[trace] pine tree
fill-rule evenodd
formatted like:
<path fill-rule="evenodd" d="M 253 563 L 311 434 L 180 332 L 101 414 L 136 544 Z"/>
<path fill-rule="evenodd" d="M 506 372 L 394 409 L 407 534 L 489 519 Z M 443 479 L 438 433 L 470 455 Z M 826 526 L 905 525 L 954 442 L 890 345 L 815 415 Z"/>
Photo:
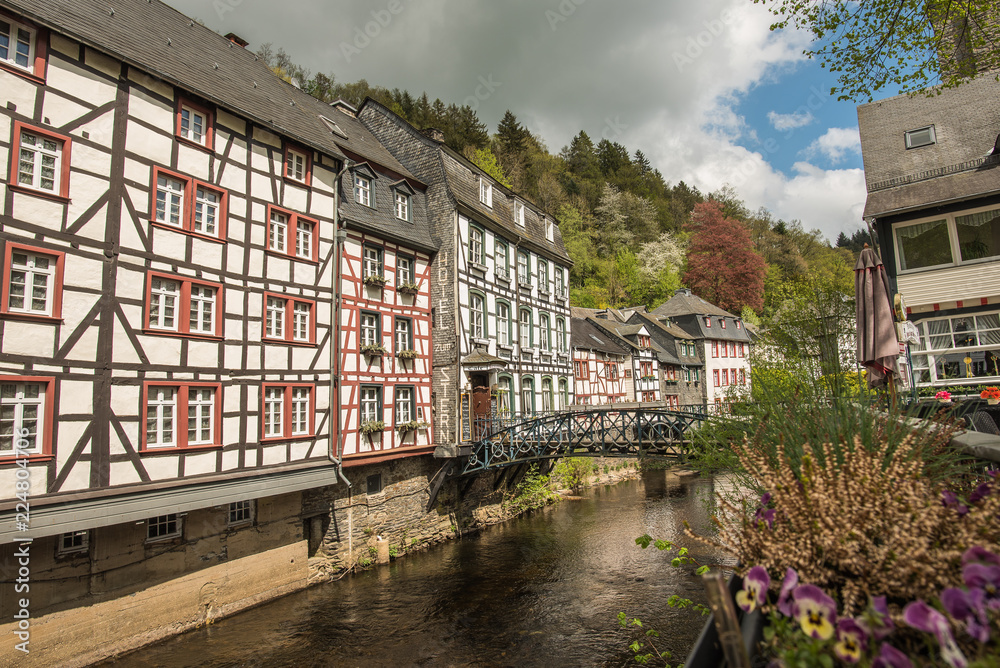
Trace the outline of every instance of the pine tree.
<path fill-rule="evenodd" d="M 508 109 L 505 113 L 497 128 L 497 134 L 498 142 L 503 153 L 508 156 L 513 157 L 519 156 L 526 150 L 530 133 L 518 121 L 515 115 Z"/>

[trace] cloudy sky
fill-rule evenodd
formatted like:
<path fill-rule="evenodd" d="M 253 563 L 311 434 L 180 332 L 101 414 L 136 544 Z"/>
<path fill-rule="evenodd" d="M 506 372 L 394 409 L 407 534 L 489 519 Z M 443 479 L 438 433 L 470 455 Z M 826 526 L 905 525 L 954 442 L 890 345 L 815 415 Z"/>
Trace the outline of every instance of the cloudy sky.
<path fill-rule="evenodd" d="M 507 108 L 556 153 L 582 128 L 596 141 L 603 137 L 643 151 L 671 184 L 682 180 L 706 192 L 731 185 L 752 209 L 765 205 L 777 217 L 819 229 L 832 241 L 840 231 L 852 232 L 860 226 L 865 195 L 855 106 L 829 96 L 832 77 L 800 54 L 808 39 L 802 34 L 768 32 L 771 17 L 763 7 L 748 0 L 434 0 L 297 0 L 293 3 L 264 0 L 166 0 L 170 4 L 221 33 L 236 32 L 255 48 L 266 41 L 284 48 L 298 64 L 348 83 L 363 78 L 372 83 L 472 105 L 492 132 Z"/>

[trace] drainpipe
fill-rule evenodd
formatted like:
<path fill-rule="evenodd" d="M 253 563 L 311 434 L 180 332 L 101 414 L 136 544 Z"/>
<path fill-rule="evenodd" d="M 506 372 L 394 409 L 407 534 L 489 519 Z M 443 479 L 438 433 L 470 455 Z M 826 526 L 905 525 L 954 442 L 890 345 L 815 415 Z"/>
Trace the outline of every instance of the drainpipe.
<path fill-rule="evenodd" d="M 350 488 L 351 483 L 342 472 L 342 456 L 340 418 L 340 385 L 338 372 L 340 352 L 341 292 L 341 272 L 343 241 L 346 236 L 346 229 L 341 229 L 341 222 L 339 212 L 341 178 L 351 165 L 350 159 L 345 159 L 342 169 L 337 173 L 334 184 L 334 222 L 335 226 L 334 243 L 334 259 L 335 263 L 334 284 L 333 341 L 331 367 L 331 404 L 332 430 L 334 441 L 328 451 L 329 458 L 335 464 L 338 477 Z"/>

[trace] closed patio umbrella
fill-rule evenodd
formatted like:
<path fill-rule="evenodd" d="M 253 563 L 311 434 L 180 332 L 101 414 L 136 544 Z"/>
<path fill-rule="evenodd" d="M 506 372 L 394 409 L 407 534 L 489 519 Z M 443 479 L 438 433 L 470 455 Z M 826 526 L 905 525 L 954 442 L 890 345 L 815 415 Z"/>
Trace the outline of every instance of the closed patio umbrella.
<path fill-rule="evenodd" d="M 889 282 L 884 265 L 874 251 L 865 244 L 855 268 L 856 280 L 857 348 L 858 361 L 869 370 L 869 388 L 888 386 L 894 393 L 899 347 L 894 322 Z"/>

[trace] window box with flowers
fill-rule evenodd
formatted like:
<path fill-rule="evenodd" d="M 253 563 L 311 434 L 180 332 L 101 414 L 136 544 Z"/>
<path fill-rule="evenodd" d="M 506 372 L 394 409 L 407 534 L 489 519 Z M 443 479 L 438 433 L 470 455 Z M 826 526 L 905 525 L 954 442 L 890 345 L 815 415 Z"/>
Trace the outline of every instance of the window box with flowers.
<path fill-rule="evenodd" d="M 365 276 L 363 280 L 364 284 L 368 287 L 384 288 L 388 279 L 384 275 L 378 274 L 370 274 Z"/>
<path fill-rule="evenodd" d="M 428 423 L 421 421 L 414 420 L 397 425 L 397 429 L 402 435 L 412 431 L 426 430 L 429 426 Z"/>
<path fill-rule="evenodd" d="M 643 376 L 639 379 L 642 381 L 655 381 L 657 377 L 650 375 L 646 375 L 648 376 Z M 671 381 L 667 381 L 668 383 Z"/>
<path fill-rule="evenodd" d="M 419 357 L 418 351 L 410 349 L 405 350 L 400 350 L 396 355 L 399 359 L 404 360 L 412 360 Z"/>
<path fill-rule="evenodd" d="M 384 421 L 378 420 L 369 420 L 361 423 L 359 430 L 360 433 L 366 435 L 371 435 L 383 432 L 385 428 L 385 424 Z"/>
<path fill-rule="evenodd" d="M 381 344 L 375 343 L 373 344 L 366 344 L 361 347 L 361 353 L 364 355 L 374 357 L 382 357 L 389 351 Z"/>
<path fill-rule="evenodd" d="M 400 294 L 409 295 L 415 295 L 419 293 L 419 287 L 417 283 L 411 282 L 404 282 L 397 286 L 397 290 Z"/>

